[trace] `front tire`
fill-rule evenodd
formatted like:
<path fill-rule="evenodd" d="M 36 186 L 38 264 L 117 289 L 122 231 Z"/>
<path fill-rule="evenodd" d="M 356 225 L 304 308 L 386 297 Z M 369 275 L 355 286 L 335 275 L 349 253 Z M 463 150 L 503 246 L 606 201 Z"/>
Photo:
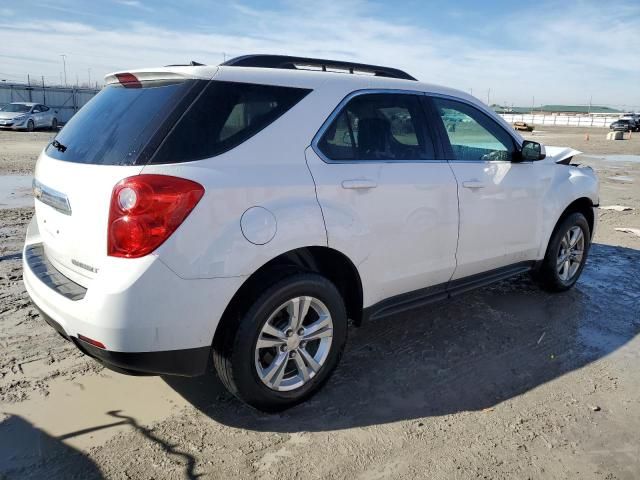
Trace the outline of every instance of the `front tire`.
<path fill-rule="evenodd" d="M 53 130 L 54 131 L 58 129 L 58 122 L 57 118 L 53 118 L 51 126 L 51 130 Z"/>
<path fill-rule="evenodd" d="M 538 269 L 533 275 L 535 279 L 543 289 L 552 292 L 559 292 L 568 290 L 574 285 L 580 276 L 586 262 L 591 243 L 590 228 L 585 216 L 581 213 L 577 212 L 569 215 L 557 225 L 550 239 L 545 257 Z"/>
<path fill-rule="evenodd" d="M 244 402 L 260 410 L 268 412 L 282 411 L 306 400 L 318 391 L 329 378 L 340 360 L 347 339 L 347 315 L 343 299 L 335 286 L 327 279 L 315 273 L 299 273 L 281 280 L 261 294 L 237 322 L 228 323 L 214 342 L 213 354 L 214 364 L 220 378 L 229 391 Z"/>
<path fill-rule="evenodd" d="M 28 120 L 27 125 L 27 131 L 29 132 L 33 132 L 35 128 L 35 126 L 33 120 Z"/>

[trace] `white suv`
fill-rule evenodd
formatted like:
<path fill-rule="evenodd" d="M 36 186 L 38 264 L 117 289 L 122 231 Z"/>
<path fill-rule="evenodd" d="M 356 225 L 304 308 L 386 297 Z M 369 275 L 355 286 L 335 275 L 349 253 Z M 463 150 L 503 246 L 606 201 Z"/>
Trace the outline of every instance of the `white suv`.
<path fill-rule="evenodd" d="M 404 72 L 390 68 L 317 59 L 256 55 L 237 58 L 219 66 L 174 66 L 107 75 L 108 86 L 75 115 L 40 156 L 34 173 L 35 216 L 29 226 L 24 251 L 24 283 L 47 322 L 84 352 L 117 371 L 194 376 L 206 371 L 211 359 L 226 387 L 244 402 L 266 411 L 278 411 L 304 400 L 318 390 L 336 367 L 345 345 L 348 322 L 393 314 L 528 271 L 549 291 L 565 291 L 577 281 L 585 262 L 595 226 L 599 184 L 593 170 L 569 164 L 576 151 L 526 141 L 482 103 L 463 92 L 422 83 Z"/>

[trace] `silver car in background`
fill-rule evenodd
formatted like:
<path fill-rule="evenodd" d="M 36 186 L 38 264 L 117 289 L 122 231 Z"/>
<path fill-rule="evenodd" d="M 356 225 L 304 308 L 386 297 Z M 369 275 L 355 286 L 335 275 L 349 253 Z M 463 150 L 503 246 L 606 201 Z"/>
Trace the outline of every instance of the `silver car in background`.
<path fill-rule="evenodd" d="M 41 104 L 29 102 L 14 102 L 4 105 L 0 110 L 0 128 L 9 128 L 15 130 L 23 130 L 32 131 L 38 128 L 44 128 L 57 129 L 58 125 L 57 112 L 49 107 Z"/>

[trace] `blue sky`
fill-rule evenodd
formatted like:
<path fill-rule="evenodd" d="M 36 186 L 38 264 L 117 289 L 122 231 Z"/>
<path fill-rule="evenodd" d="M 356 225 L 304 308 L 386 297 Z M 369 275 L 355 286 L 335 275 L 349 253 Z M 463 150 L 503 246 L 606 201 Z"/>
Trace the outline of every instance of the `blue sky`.
<path fill-rule="evenodd" d="M 215 65 L 228 57 L 250 53 L 274 53 L 324 57 L 381 64 L 402 68 L 422 80 L 467 90 L 485 101 L 490 90 L 489 102 L 523 105 L 553 103 L 605 104 L 640 108 L 640 0 L 620 0 L 614 4 L 601 1 L 543 1 L 535 2 L 452 0 L 389 2 L 369 0 L 280 1 L 244 0 L 212 2 L 201 0 L 173 1 L 129 0 L 103 0 L 95 3 L 76 0 L 4 0 L 0 5 L 0 79 L 14 81 L 44 75 L 47 82 L 59 82 L 62 65 L 61 53 L 66 55 L 69 82 L 98 81 L 108 72 L 194 60 Z"/>

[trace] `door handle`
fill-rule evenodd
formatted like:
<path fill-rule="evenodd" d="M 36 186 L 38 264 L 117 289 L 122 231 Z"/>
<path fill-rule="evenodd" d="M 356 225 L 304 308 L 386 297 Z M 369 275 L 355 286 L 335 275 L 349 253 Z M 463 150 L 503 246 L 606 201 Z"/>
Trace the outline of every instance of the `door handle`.
<path fill-rule="evenodd" d="M 464 188 L 474 189 L 485 188 L 485 184 L 481 182 L 476 180 L 471 180 L 473 181 L 464 181 L 462 184 Z"/>
<path fill-rule="evenodd" d="M 342 187 L 345 189 L 369 189 L 377 187 L 377 183 L 371 180 L 363 179 L 356 179 L 352 180 L 346 180 L 342 181 Z"/>

